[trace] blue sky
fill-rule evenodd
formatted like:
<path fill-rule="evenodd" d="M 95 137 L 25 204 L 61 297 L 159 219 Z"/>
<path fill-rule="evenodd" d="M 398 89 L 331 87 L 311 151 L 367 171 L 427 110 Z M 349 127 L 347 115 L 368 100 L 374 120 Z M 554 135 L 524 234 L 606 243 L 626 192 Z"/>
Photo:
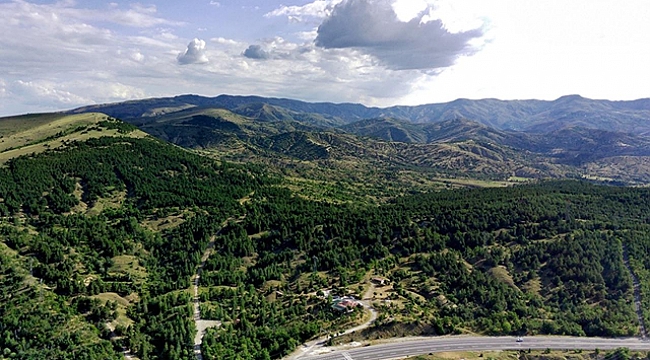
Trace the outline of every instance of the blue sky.
<path fill-rule="evenodd" d="M 190 93 L 212 96 L 223 94 L 247 94 L 295 98 L 310 101 L 354 102 L 377 106 L 442 102 L 458 98 L 553 99 L 568 94 L 616 100 L 650 97 L 650 0 L 571 0 L 274 0 L 128 1 L 64 0 L 58 1 L 0 0 L 0 115 L 68 109 L 82 105 Z"/>

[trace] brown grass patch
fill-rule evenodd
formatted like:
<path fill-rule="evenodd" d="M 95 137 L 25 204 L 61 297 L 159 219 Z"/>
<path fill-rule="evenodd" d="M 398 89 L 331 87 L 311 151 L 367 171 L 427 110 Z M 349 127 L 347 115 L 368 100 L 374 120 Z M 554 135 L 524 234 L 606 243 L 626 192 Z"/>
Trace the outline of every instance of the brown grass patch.
<path fill-rule="evenodd" d="M 134 281 L 144 281 L 148 275 L 146 270 L 139 262 L 138 257 L 131 255 L 120 255 L 113 258 L 113 265 L 108 271 L 109 273 L 130 274 Z"/>
<path fill-rule="evenodd" d="M 541 295 L 542 285 L 541 279 L 537 277 L 528 281 L 523 285 L 523 289 L 527 292 L 532 293 L 537 295 Z"/>
<path fill-rule="evenodd" d="M 512 276 L 504 266 L 500 265 L 499 265 L 488 270 L 488 273 L 494 277 L 496 279 L 506 284 L 515 289 L 519 290 L 519 289 L 515 284 Z"/>
<path fill-rule="evenodd" d="M 185 213 L 179 214 L 153 219 L 143 221 L 142 225 L 147 228 L 153 231 L 159 231 L 173 228 L 177 227 L 186 221 L 185 218 Z"/>

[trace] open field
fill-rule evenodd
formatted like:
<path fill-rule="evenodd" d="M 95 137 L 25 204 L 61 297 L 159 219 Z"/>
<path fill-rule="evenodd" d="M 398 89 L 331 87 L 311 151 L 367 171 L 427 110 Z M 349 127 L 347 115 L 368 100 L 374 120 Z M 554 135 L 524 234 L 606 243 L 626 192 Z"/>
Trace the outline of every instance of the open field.
<path fill-rule="evenodd" d="M 104 136 L 124 136 L 116 129 L 105 129 L 95 125 L 108 119 L 107 115 L 96 113 L 89 113 L 85 114 L 70 115 L 52 114 L 30 115 L 0 119 L 0 165 L 13 158 L 34 153 L 40 153 L 47 150 L 61 148 L 69 141 L 81 141 Z M 129 134 L 129 137 L 141 138 L 149 135 L 141 131 L 135 130 Z"/>

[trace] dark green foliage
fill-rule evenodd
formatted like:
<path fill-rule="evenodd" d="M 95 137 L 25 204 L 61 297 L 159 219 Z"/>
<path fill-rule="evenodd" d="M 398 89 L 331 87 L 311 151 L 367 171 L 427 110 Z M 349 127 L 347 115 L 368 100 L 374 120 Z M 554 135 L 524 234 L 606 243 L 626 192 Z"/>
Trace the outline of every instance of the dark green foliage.
<path fill-rule="evenodd" d="M 66 304 L 65 299 L 42 289 L 42 286 L 30 285 L 23 272 L 16 267 L 17 259 L 13 258 L 0 247 L 0 304 L 0 348 L 15 354 L 11 359 L 67 359 L 71 360 L 80 359 L 106 359 L 117 360 L 123 357 L 114 350 L 110 342 L 98 339 L 94 342 L 88 342 L 89 336 L 98 336 L 98 330 L 87 324 L 75 322 L 76 310 Z M 102 307 L 96 307 L 97 314 L 102 314 Z"/>
<path fill-rule="evenodd" d="M 143 299 L 135 306 L 130 308 L 129 315 L 136 323 L 129 328 L 127 346 L 142 359 L 191 359 L 193 355 L 193 342 L 196 331 L 192 317 L 192 308 L 189 294 L 176 292 L 165 295 Z"/>
<path fill-rule="evenodd" d="M 648 195 L 648 190 L 601 187 L 575 182 L 559 182 L 505 189 L 470 190 L 425 194 L 397 199 L 394 204 L 378 208 L 361 208 L 308 201 L 278 189 L 268 189 L 257 194 L 262 201 L 254 201 L 248 205 L 249 213 L 243 224 L 249 234 L 272 231 L 254 245 L 247 236 L 224 237 L 224 254 L 244 256 L 248 253 L 257 253 L 259 262 L 245 273 L 238 271 L 235 263 L 220 260 L 227 270 L 206 280 L 206 284 L 234 285 L 239 282 L 257 283 L 276 278 L 274 274 L 307 272 L 312 269 L 309 262 L 294 270 L 287 265 L 292 260 L 291 251 L 297 250 L 308 259 L 316 257 L 318 270 L 337 272 L 340 267 L 351 268 L 373 265 L 381 268 L 384 260 L 393 256 L 408 256 L 424 253 L 432 255 L 415 257 L 415 268 L 440 283 L 439 291 L 455 306 L 438 307 L 439 315 L 455 324 L 494 334 L 523 332 L 580 335 L 625 336 L 635 333 L 635 320 L 631 304 L 631 282 L 622 262 L 622 250 L 618 235 L 612 231 L 621 227 L 639 226 L 650 213 L 639 201 Z M 528 280 L 541 276 L 543 294 L 524 293 L 500 281 L 485 271 L 498 265 L 506 268 L 513 276 L 516 285 L 523 286 Z M 483 264 L 484 268 L 468 271 L 463 261 Z M 255 269 L 264 269 L 265 277 L 257 278 Z M 426 297 L 430 296 L 424 286 L 417 291 Z M 226 250 L 251 247 L 243 253 Z M 438 326 L 439 332 L 448 332 L 448 326 Z M 398 272 L 393 274 L 394 280 L 400 281 Z"/>
<path fill-rule="evenodd" d="M 189 296 L 174 291 L 189 287 L 189 280 L 209 240 L 227 217 L 237 215 L 241 210 L 238 200 L 270 182 L 255 168 L 218 163 L 152 139 L 102 138 L 70 143 L 65 149 L 12 159 L 0 172 L 0 240 L 19 254 L 14 263 L 30 270 L 42 288 L 37 292 L 34 286 L 22 285 L 24 275 L 0 275 L 3 298 L 1 302 L 0 349 L 8 348 L 21 359 L 119 359 L 120 341 L 131 348 L 143 359 L 187 359 L 193 356 L 192 344 L 195 332 Z M 116 304 L 110 302 L 105 306 L 89 296 L 112 291 L 123 297 L 137 292 L 142 299 L 129 308 L 128 314 L 136 323 L 127 330 L 120 329 L 127 337 L 112 344 L 99 338 L 109 338 L 105 324 L 116 317 Z M 83 191 L 81 200 L 92 206 L 98 199 L 120 191 L 126 191 L 126 200 L 94 216 L 67 213 L 80 202 L 73 193 L 79 183 Z M 145 219 L 186 211 L 191 211 L 180 226 L 157 233 L 144 229 L 139 223 Z M 134 278 L 128 273 L 109 272 L 117 255 L 132 255 L 146 268 L 147 278 Z M 108 121 L 99 126 L 131 131 L 117 122 Z M 12 267 L 3 258 L 2 271 L 13 271 Z M 75 330 L 67 331 L 71 323 L 75 323 Z"/>
<path fill-rule="evenodd" d="M 263 359 L 280 358 L 289 353 L 298 345 L 316 335 L 319 330 L 318 316 L 323 317 L 328 314 L 326 301 L 320 300 L 313 302 L 302 301 L 293 303 L 287 306 L 279 302 L 270 302 L 252 287 L 240 287 L 234 290 L 226 289 L 211 291 L 203 297 L 202 301 L 209 301 L 219 305 L 211 311 L 216 317 L 229 322 L 224 329 L 210 330 L 204 339 L 202 350 L 205 357 L 209 359 Z"/>
<path fill-rule="evenodd" d="M 632 266 L 641 281 L 646 306 L 650 298 L 649 189 L 602 187 L 579 182 L 551 182 L 500 189 L 446 191 L 400 197 L 380 206 L 314 201 L 298 195 L 267 178 L 259 168 L 219 163 L 151 139 L 102 138 L 70 144 L 63 150 L 14 159 L 0 170 L 1 247 L 9 246 L 0 265 L 1 304 L 0 348 L 7 348 L 25 358 L 39 358 L 36 349 L 46 349 L 48 358 L 118 359 L 121 342 L 143 359 L 191 359 L 194 334 L 192 298 L 186 290 L 209 242 L 214 237 L 214 251 L 203 268 L 201 301 L 203 317 L 223 321 L 223 327 L 208 331 L 202 348 L 206 359 L 266 359 L 282 357 L 304 341 L 319 335 L 322 324 L 336 332 L 345 318 L 330 311 L 328 300 L 305 294 L 328 288 L 344 293 L 373 269 L 392 281 L 391 295 L 406 303 L 400 314 L 388 306 L 379 310 L 388 315 L 422 314 L 412 321 L 423 323 L 431 334 L 448 334 L 468 330 L 488 334 L 554 334 L 620 336 L 635 335 L 637 325 L 632 304 L 632 283 L 623 261 L 623 248 L 628 250 Z M 140 297 L 128 307 L 127 314 L 134 322 L 113 345 L 106 341 L 105 323 L 117 316 L 115 303 L 102 304 L 91 296 L 107 292 Z M 92 216 L 69 213 L 80 200 L 73 194 L 79 183 L 84 193 L 80 199 L 89 205 L 120 190 L 126 193 L 125 200 Z M 147 270 L 143 278 L 113 270 L 115 257 L 128 254 Z M 182 224 L 153 233 L 141 224 L 170 215 L 182 217 Z M 494 270 L 505 270 L 512 279 L 495 277 Z M 536 282 L 539 290 L 528 290 Z M 27 277 L 30 268 L 35 278 Z"/>
<path fill-rule="evenodd" d="M 220 164 L 168 145 L 164 146 L 156 140 L 106 137 L 71 144 L 67 149 L 59 152 L 48 152 L 31 157 L 23 157 L 11 160 L 6 168 L 0 169 L 0 198 L 4 198 L 4 204 L 10 214 L 23 210 L 30 214 L 37 215 L 49 208 L 58 212 L 68 211 L 77 201 L 72 198 L 70 193 L 74 188 L 75 178 L 79 178 L 84 191 L 83 201 L 91 203 L 113 191 L 127 190 L 128 201 L 141 210 L 149 210 L 165 207 L 182 207 L 202 206 L 216 208 L 225 213 L 237 205 L 235 199 L 245 196 L 260 180 L 251 177 L 246 168 L 225 164 Z M 43 197 L 47 192 L 53 195 Z"/>
<path fill-rule="evenodd" d="M 128 123 L 117 120 L 113 118 L 107 118 L 109 119 L 98 122 L 99 126 L 106 129 L 117 129 L 120 134 L 127 134 L 133 131 L 137 130 L 137 127 Z"/>

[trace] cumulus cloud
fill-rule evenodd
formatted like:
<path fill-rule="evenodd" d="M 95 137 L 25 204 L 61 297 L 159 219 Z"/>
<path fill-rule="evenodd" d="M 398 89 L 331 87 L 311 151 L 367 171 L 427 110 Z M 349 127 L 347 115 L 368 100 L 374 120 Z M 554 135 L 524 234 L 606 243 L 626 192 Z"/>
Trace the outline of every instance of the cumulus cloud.
<path fill-rule="evenodd" d="M 262 45 L 255 44 L 248 47 L 242 54 L 245 57 L 250 59 L 261 60 L 272 59 L 277 60 L 281 59 L 286 60 L 293 60 L 304 61 L 304 58 L 300 58 L 302 53 L 309 51 L 313 48 L 313 44 L 309 43 L 301 45 L 287 40 L 278 36 L 279 37 L 269 38 L 262 41 Z"/>
<path fill-rule="evenodd" d="M 195 38 L 188 44 L 187 48 L 184 53 L 178 55 L 177 59 L 179 64 L 183 65 L 190 64 L 200 64 L 207 63 L 209 60 L 206 54 L 206 45 L 205 41 Z"/>
<path fill-rule="evenodd" d="M 345 48 L 359 49 L 375 57 L 389 68 L 401 70 L 408 69 L 433 70 L 451 66 L 459 56 L 472 54 L 477 50 L 470 42 L 483 36 L 483 30 L 479 28 L 453 33 L 446 29 L 442 20 L 424 13 L 408 21 L 401 21 L 397 16 L 390 0 L 345 0 L 334 7 L 331 13 L 318 28 L 315 44 L 326 49 Z"/>
<path fill-rule="evenodd" d="M 244 56 L 251 59 L 259 59 L 261 60 L 270 58 L 270 53 L 262 49 L 261 45 L 251 45 L 243 52 L 243 56 Z"/>

